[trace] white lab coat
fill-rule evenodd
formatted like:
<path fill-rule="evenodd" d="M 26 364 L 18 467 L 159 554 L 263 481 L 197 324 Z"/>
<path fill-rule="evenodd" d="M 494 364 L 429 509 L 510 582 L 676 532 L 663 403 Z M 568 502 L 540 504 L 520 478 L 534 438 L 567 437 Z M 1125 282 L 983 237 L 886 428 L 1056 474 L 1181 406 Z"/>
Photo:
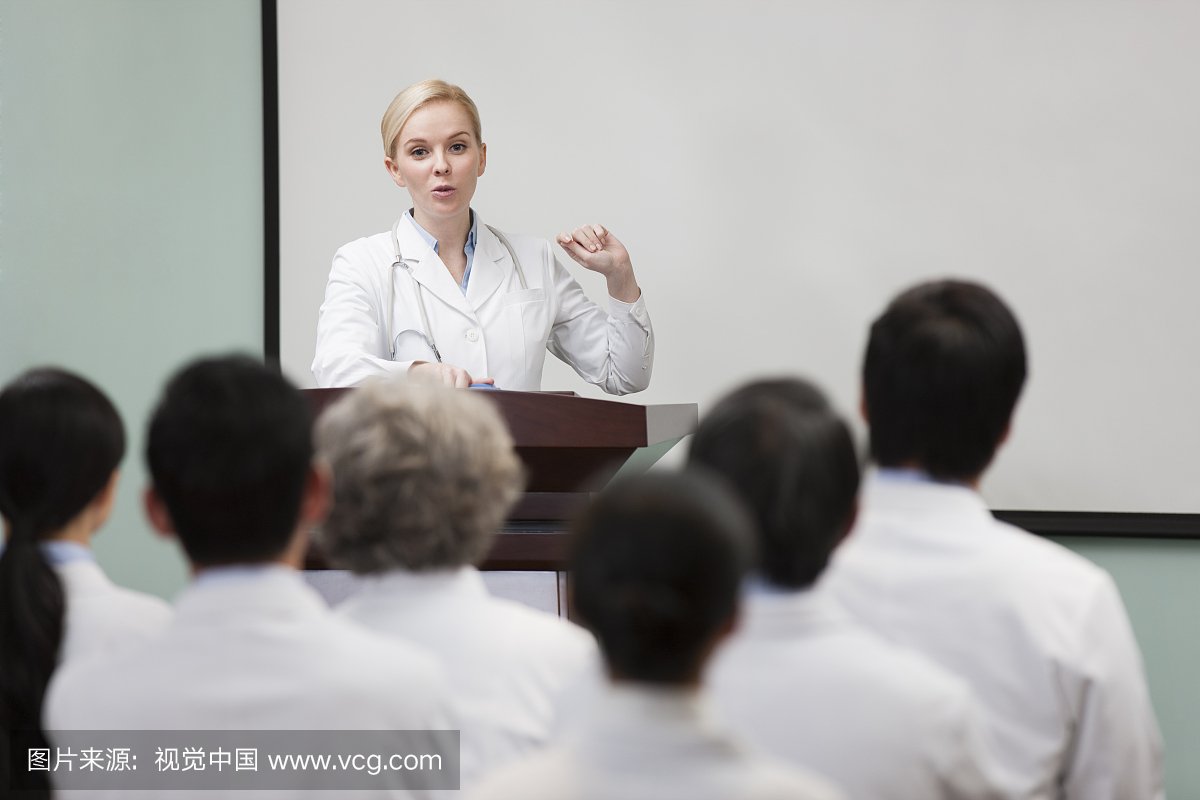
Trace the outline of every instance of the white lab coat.
<path fill-rule="evenodd" d="M 444 363 L 462 367 L 475 378 L 492 378 L 501 390 L 539 391 L 546 350 L 571 365 L 584 380 L 618 396 L 648 387 L 653 363 L 653 332 L 643 297 L 630 305 L 609 297 L 609 313 L 590 301 L 568 271 L 555 259 L 549 242 L 529 236 L 505 234 L 519 257 L 528 288 L 523 290 L 509 254 L 498 238 L 479 219 L 478 240 L 465 296 L 437 254 L 406 217 L 399 225 L 398 238 L 401 252 L 413 275 L 399 265 L 394 269 L 394 306 L 389 344 L 384 321 L 388 308 L 388 289 L 394 254 L 390 231 L 346 244 L 335 255 L 318 321 L 316 353 L 312 368 L 319 387 L 355 386 L 371 376 L 404 376 L 414 360 L 434 361 L 417 304 L 415 282 L 420 284 L 429 323 Z M 392 342 L 396 348 L 394 361 L 389 355 Z"/>
<path fill-rule="evenodd" d="M 493 772 L 467 796 L 476 800 L 690 800 L 838 800 L 845 797 L 832 783 L 803 769 L 770 758 L 757 756 L 723 734 L 714 722 L 704 696 L 694 691 L 624 684 L 619 687 L 607 686 L 583 724 L 566 741 Z"/>
<path fill-rule="evenodd" d="M 65 601 L 65 626 L 59 658 L 61 663 L 118 647 L 130 642 L 139 641 L 162 631 L 172 616 L 171 606 L 159 598 L 114 585 L 93 560 L 80 559 L 53 566 L 63 586 Z"/>
<path fill-rule="evenodd" d="M 995 520 L 978 494 L 969 488 L 939 483 L 886 480 L 873 476 L 865 488 L 862 514 L 857 527 L 836 552 L 823 585 L 862 622 L 892 641 L 916 648 L 970 683 L 983 709 L 1000 764 L 1008 770 L 1020 797 L 1075 800 L 1148 800 L 1162 797 L 1161 765 L 1162 744 L 1148 694 L 1139 650 L 1115 584 L 1105 571 L 1059 545 Z"/>
<path fill-rule="evenodd" d="M 66 663 L 51 679 L 43 711 L 44 728 L 54 730 L 412 730 L 457 728 L 438 660 L 418 647 L 376 634 L 337 616 L 294 570 L 281 566 L 254 568 L 218 581 L 190 585 L 177 599 L 175 616 L 161 635 L 107 654 Z M 246 797 L 266 797 L 264 793 L 250 791 Z M 355 796 L 372 797 L 374 792 L 354 792 Z M 296 796 L 298 792 L 281 792 L 274 796 Z M 82 792 L 71 792 L 72 797 L 89 796 Z"/>
<path fill-rule="evenodd" d="M 965 682 L 940 668 L 916 652 L 894 646 L 853 621 L 831 598 L 816 590 L 751 594 L 744 599 L 738 630 L 719 651 L 710 667 L 708 684 L 717 714 L 730 730 L 763 751 L 808 768 L 840 784 L 854 800 L 941 800 L 1004 797 L 1001 782 L 990 764 L 976 705 Z"/>
<path fill-rule="evenodd" d="M 490 596 L 477 569 L 466 567 L 456 570 L 417 573 L 398 571 L 365 579 L 363 589 L 337 608 L 341 613 L 366 627 L 411 641 L 436 654 L 444 664 L 460 717 L 463 756 L 462 785 L 466 789 L 483 773 L 547 743 L 553 731 L 561 692 L 588 672 L 599 658 L 593 636 L 574 624 L 515 602 Z"/>

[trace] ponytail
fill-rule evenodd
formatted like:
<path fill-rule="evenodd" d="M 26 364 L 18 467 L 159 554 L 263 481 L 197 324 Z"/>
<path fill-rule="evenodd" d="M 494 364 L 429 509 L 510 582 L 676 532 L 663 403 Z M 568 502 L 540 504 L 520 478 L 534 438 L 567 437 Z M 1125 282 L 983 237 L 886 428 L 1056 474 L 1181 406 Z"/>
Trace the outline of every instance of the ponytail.
<path fill-rule="evenodd" d="M 125 452 L 124 430 L 114 406 L 99 390 L 81 378 L 59 370 L 43 369 L 26 373 L 0 392 L 0 512 L 9 526 L 9 537 L 0 560 L 0 795 L 13 790 L 27 790 L 26 797 L 50 797 L 47 773 L 27 771 L 23 755 L 31 747 L 49 747 L 40 723 L 45 690 L 58 661 L 64 629 L 65 599 L 63 586 L 38 544 L 65 527 L 102 492 Z"/>
<path fill-rule="evenodd" d="M 0 769 L 8 789 L 40 790 L 39 795 L 48 798 L 49 784 L 44 772 L 26 772 L 18 754 L 30 747 L 48 747 L 40 719 L 45 690 L 58 659 L 64 624 L 65 598 L 60 580 L 41 552 L 28 520 L 12 519 L 10 537 L 0 560 Z M 12 735 L 20 730 L 19 746 Z"/>

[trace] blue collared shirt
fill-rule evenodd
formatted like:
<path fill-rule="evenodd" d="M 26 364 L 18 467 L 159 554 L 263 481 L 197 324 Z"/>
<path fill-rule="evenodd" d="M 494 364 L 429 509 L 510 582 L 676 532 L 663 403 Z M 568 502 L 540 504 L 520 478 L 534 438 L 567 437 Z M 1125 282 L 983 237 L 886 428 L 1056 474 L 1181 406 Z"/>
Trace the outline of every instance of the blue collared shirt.
<path fill-rule="evenodd" d="M 472 224 L 464 248 L 464 253 L 466 257 L 466 264 L 460 288 L 465 297 L 473 262 L 473 258 L 476 247 L 478 230 L 478 220 L 472 209 L 470 213 Z M 414 227 L 430 246 L 440 255 L 439 242 L 414 219 L 411 209 L 405 212 L 405 217 L 411 221 Z"/>
<path fill-rule="evenodd" d="M 788 595 L 807 590 L 810 586 L 802 589 L 787 588 L 773 584 L 758 572 L 750 572 L 743 580 L 740 587 L 742 596 L 771 596 Z"/>
<path fill-rule="evenodd" d="M 970 488 L 966 483 L 958 481 L 936 479 L 922 469 L 909 467 L 877 467 L 876 472 L 876 480 L 886 483 L 899 484 L 927 484 L 964 487 Z"/>
<path fill-rule="evenodd" d="M 48 562 L 55 566 L 78 561 L 90 561 L 95 562 L 95 556 L 90 548 L 76 542 L 57 540 L 42 541 L 39 546 Z"/>
<path fill-rule="evenodd" d="M 260 562 L 258 563 L 244 563 L 205 568 L 199 571 L 192 579 L 192 586 L 224 585 L 251 582 L 264 576 L 276 573 L 281 573 L 289 575 L 297 575 L 296 570 L 277 562 Z"/>
<path fill-rule="evenodd" d="M 95 557 L 93 552 L 89 547 L 75 542 L 60 540 L 47 540 L 39 543 L 39 548 L 47 562 L 52 566 L 56 566 L 78 561 L 88 561 L 95 562 Z M 0 542 L 0 554 L 4 552 L 5 542 Z"/>

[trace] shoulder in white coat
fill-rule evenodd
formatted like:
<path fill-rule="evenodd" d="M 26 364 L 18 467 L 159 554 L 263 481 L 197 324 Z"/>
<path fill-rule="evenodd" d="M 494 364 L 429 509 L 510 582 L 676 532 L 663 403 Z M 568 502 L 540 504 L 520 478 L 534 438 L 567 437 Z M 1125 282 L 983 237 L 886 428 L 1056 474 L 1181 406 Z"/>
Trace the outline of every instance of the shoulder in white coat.
<path fill-rule="evenodd" d="M 115 585 L 95 562 L 88 560 L 77 560 L 54 566 L 63 585 L 66 608 L 64 633 L 60 653 L 60 663 L 110 649 L 157 634 L 165 628 L 172 615 L 171 606 L 161 599 Z"/>
<path fill-rule="evenodd" d="M 708 679 L 716 710 L 733 731 L 766 752 L 810 768 L 844 787 L 855 800 L 960 800 L 1003 797 L 1002 779 L 990 762 L 978 713 L 967 684 L 913 651 L 894 646 L 858 624 L 819 591 L 806 591 L 752 594 L 744 600 L 741 627 L 715 657 Z"/>
<path fill-rule="evenodd" d="M 192 585 L 179 596 L 175 615 L 162 634 L 115 651 L 65 664 L 51 680 L 43 713 L 47 729 L 148 730 L 160 729 L 327 730 L 386 730 L 454 728 L 448 693 L 437 659 L 419 647 L 380 636 L 339 617 L 292 571 L 278 566 L 229 584 Z"/>
<path fill-rule="evenodd" d="M 823 584 L 861 622 L 892 641 L 914 647 L 972 685 L 994 744 L 997 760 L 1019 784 L 1022 796 L 1084 800 L 1147 799 L 1161 796 L 1161 743 L 1135 638 L 1115 585 L 1105 571 L 1057 544 L 996 521 L 978 494 L 965 487 L 925 482 L 887 481 L 875 476 L 867 482 L 860 523 L 836 553 Z"/>
<path fill-rule="evenodd" d="M 546 745 L 554 730 L 561 697 L 599 658 L 592 634 L 558 617 L 489 594 L 477 570 L 467 567 L 456 570 L 415 573 L 399 570 L 366 579 L 364 588 L 337 609 L 340 613 L 370 628 L 422 646 L 437 655 L 444 665 L 461 714 L 463 758 L 462 777 L 464 787 L 485 772 L 531 750 Z"/>

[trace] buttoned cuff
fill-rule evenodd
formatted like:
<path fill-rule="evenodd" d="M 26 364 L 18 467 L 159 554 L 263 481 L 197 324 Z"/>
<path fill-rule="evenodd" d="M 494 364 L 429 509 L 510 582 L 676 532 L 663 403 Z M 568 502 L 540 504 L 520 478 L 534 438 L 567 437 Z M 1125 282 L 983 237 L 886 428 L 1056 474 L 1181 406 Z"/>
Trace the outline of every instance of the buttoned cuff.
<path fill-rule="evenodd" d="M 614 319 L 621 322 L 633 322 L 644 328 L 649 328 L 649 316 L 645 306 L 644 297 L 643 291 L 634 303 L 626 303 L 609 296 L 609 315 Z"/>

